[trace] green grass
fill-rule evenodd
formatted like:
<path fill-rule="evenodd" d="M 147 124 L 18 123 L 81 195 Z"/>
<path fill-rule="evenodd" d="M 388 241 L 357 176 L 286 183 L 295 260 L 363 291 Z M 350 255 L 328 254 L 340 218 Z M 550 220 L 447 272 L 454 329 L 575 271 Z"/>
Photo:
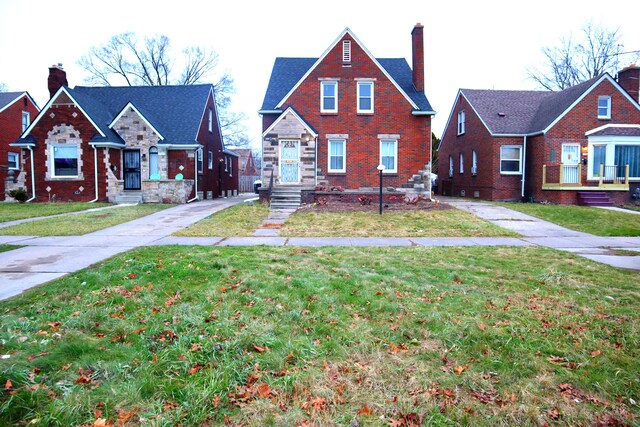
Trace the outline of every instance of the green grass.
<path fill-rule="evenodd" d="M 510 203 L 506 202 L 497 204 L 559 225 L 570 229 L 600 236 L 640 236 L 640 215 L 585 206 L 565 205 L 547 205 L 532 203 Z"/>
<path fill-rule="evenodd" d="M 297 212 L 291 215 L 280 232 L 280 236 L 320 237 L 477 237 L 519 236 L 518 234 L 492 224 L 470 213 L 455 209 L 446 210 L 422 210 L 395 212 L 385 212 L 381 215 L 371 212 L 328 213 L 320 212 Z"/>
<path fill-rule="evenodd" d="M 0 228 L 0 235 L 22 235 L 45 236 L 59 236 L 82 235 L 132 220 L 154 213 L 172 206 L 173 205 L 151 204 L 141 204 L 143 205 L 126 206 L 110 209 L 51 218 L 27 222 L 4 228 Z"/>
<path fill-rule="evenodd" d="M 0 203 L 0 222 L 5 222 L 17 220 L 44 216 L 48 216 L 97 208 L 101 207 L 112 206 L 108 203 L 21 203 Z"/>
<path fill-rule="evenodd" d="M 23 247 L 23 246 L 18 245 L 0 244 L 0 252 L 4 252 L 16 249 Z"/>
<path fill-rule="evenodd" d="M 562 425 L 634 425 L 633 414 L 639 414 L 640 302 L 637 286 L 640 274 L 599 264 L 564 252 L 541 248 L 323 248 L 265 247 L 221 248 L 160 246 L 132 251 L 0 303 L 0 356 L 0 392 L 0 425 L 58 426 L 103 424 L 208 426 L 221 424 L 256 426 L 350 425 L 356 417 L 360 426 L 409 425 L 409 420 L 422 420 L 423 425 L 517 426 Z"/>
<path fill-rule="evenodd" d="M 205 219 L 198 222 L 175 233 L 174 235 L 179 236 L 199 237 L 208 236 L 230 237 L 235 236 L 251 236 L 269 214 L 269 209 L 268 205 L 259 203 L 243 203 L 228 208 L 213 214 Z"/>

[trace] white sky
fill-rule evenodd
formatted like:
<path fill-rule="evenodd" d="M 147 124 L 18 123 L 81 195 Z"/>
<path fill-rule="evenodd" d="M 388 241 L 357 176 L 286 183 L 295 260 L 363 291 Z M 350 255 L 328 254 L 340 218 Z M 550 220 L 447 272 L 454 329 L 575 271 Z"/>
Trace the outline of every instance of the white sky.
<path fill-rule="evenodd" d="M 42 109 L 48 100 L 47 81 L 48 67 L 55 63 L 63 63 L 71 87 L 84 84 L 85 72 L 75 64 L 91 47 L 104 44 L 114 35 L 131 30 L 141 37 L 162 34 L 169 36 L 176 53 L 188 46 L 212 47 L 220 55 L 220 67 L 229 71 L 237 87 L 232 109 L 246 113 L 249 137 L 255 147 L 260 145 L 261 121 L 257 111 L 261 106 L 275 57 L 319 57 L 347 26 L 375 57 L 405 57 L 411 67 L 411 30 L 418 21 L 425 26 L 425 93 L 437 113 L 432 130 L 440 137 L 459 88 L 490 89 L 538 89 L 526 76 L 526 68 L 543 63 L 541 48 L 558 45 L 560 38 L 579 33 L 582 26 L 589 20 L 609 28 L 619 28 L 626 50 L 640 50 L 640 3 L 636 0 L 621 0 L 611 3 L 592 0 L 539 0 L 530 2 L 490 0 L 451 0 L 447 1 L 409 0 L 384 1 L 368 0 L 326 0 L 309 4 L 299 0 L 229 0 L 223 3 L 218 1 L 114 0 L 99 2 L 84 0 L 0 0 L 0 81 L 11 91 L 28 91 Z"/>

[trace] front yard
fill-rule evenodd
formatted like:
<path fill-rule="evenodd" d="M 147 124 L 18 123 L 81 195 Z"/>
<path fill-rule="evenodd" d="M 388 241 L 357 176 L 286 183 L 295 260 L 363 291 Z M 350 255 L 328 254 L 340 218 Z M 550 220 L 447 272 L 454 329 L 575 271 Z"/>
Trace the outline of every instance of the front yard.
<path fill-rule="evenodd" d="M 6 222 L 23 219 L 61 214 L 80 211 L 101 207 L 112 206 L 108 203 L 7 203 L 0 203 L 0 222 Z"/>
<path fill-rule="evenodd" d="M 68 276 L 0 304 L 0 425 L 60 426 L 153 425 L 209 426 L 222 424 L 255 426 L 308 425 L 358 425 L 362 426 L 457 425 L 489 426 L 632 425 L 639 412 L 640 302 L 637 291 L 640 274 L 609 267 L 562 252 L 539 248 L 348 248 L 170 247 L 143 248 L 117 256 L 95 267 Z"/>

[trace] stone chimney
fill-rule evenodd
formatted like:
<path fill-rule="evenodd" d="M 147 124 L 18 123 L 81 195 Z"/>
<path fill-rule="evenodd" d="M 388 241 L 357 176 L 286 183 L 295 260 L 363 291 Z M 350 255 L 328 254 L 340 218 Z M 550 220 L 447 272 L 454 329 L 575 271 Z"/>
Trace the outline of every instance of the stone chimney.
<path fill-rule="evenodd" d="M 640 66 L 633 64 L 629 66 L 618 72 L 617 80 L 620 85 L 634 100 L 640 102 Z"/>
<path fill-rule="evenodd" d="M 413 82 L 415 87 L 419 92 L 424 91 L 424 54 L 423 25 L 418 22 L 412 30 L 412 56 Z"/>
<path fill-rule="evenodd" d="M 61 86 L 68 86 L 67 78 L 66 77 L 66 73 L 62 67 L 61 63 L 52 65 L 49 69 L 48 84 L 48 89 L 50 94 L 50 98 L 54 96 Z"/>

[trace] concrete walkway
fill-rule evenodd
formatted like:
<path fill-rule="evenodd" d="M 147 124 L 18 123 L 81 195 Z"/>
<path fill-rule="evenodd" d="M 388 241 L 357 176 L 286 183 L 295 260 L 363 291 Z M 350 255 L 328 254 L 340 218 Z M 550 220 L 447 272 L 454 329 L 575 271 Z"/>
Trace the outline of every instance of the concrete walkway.
<path fill-rule="evenodd" d="M 250 237 L 176 237 L 171 234 L 229 206 L 243 202 L 253 196 L 249 194 L 229 199 L 218 199 L 177 206 L 136 220 L 82 236 L 58 237 L 0 236 L 0 244 L 24 245 L 26 247 L 0 253 L 0 300 L 20 293 L 29 288 L 55 279 L 89 266 L 119 253 L 141 246 L 167 245 L 171 244 L 215 246 L 306 246 L 310 247 L 331 246 L 372 247 L 395 246 L 494 246 L 499 245 L 522 246 L 542 246 L 571 252 L 583 257 L 621 268 L 640 270 L 640 237 L 601 237 L 569 230 L 548 222 L 503 207 L 484 203 L 453 199 L 445 201 L 460 209 L 465 210 L 504 228 L 518 232 L 523 237 L 451 238 L 366 238 L 350 237 L 326 238 L 280 237 L 277 225 L 282 224 L 291 212 L 283 212 L 284 218 L 270 218 Z M 259 230 L 272 231 L 266 235 L 260 235 Z M 627 255 L 638 251 L 638 256 Z M 624 250 L 625 255 L 620 255 L 619 250 Z"/>

